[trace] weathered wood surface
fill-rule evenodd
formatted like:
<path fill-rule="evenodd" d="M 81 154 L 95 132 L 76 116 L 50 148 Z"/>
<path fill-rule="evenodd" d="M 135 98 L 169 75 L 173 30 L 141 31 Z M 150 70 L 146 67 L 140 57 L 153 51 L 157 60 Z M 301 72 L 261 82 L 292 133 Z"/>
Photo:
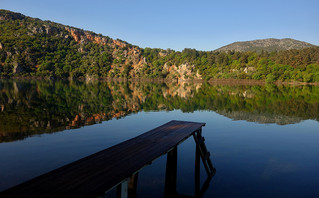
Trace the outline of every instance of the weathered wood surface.
<path fill-rule="evenodd" d="M 140 169 L 144 166 L 151 163 L 155 159 L 169 151 L 202 127 L 205 123 L 178 121 L 173 120 L 165 124 L 136 137 L 69 164 L 4 191 L 0 193 L 0 197 L 54 197 L 96 197 L 103 194 L 107 190 L 111 188 Z"/>

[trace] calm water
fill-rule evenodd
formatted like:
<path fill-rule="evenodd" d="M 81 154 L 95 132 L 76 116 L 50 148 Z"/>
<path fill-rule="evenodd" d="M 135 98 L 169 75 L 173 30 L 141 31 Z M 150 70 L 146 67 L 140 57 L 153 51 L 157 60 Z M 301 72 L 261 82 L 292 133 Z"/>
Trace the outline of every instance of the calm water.
<path fill-rule="evenodd" d="M 211 158 L 217 171 L 203 197 L 319 197 L 319 118 L 319 87 L 311 86 L 247 86 L 241 85 L 235 86 L 200 84 L 181 84 L 98 82 L 28 81 L 0 80 L 0 191 L 73 161 L 136 136 L 173 119 L 203 122 L 207 123 L 203 130 L 207 148 L 212 153 Z M 166 156 L 162 156 L 140 171 L 137 192 L 139 197 L 164 197 L 164 191 Z M 190 138 L 178 147 L 178 162 L 177 193 L 192 196 L 194 192 L 194 170 L 195 142 Z M 200 173 L 202 182 L 207 178 L 203 166 Z"/>

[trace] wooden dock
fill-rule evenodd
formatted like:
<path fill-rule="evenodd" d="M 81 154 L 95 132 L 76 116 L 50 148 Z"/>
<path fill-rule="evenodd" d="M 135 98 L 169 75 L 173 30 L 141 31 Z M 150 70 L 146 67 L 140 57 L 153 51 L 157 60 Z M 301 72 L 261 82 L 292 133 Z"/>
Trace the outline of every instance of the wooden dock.
<path fill-rule="evenodd" d="M 169 165 L 169 159 L 173 159 L 178 145 L 186 139 L 193 135 L 197 145 L 196 154 L 198 159 L 201 155 L 207 172 L 209 176 L 213 175 L 215 170 L 210 162 L 209 155 L 204 144 L 202 144 L 204 140 L 201 136 L 201 129 L 206 123 L 178 121 L 173 120 L 165 124 L 136 137 L 91 155 L 35 178 L 16 186 L 6 190 L 0 193 L 0 197 L 28 197 L 32 198 L 39 197 L 96 197 L 104 194 L 108 190 L 120 184 L 157 158 L 173 150 L 173 158 L 168 156 L 168 167 Z M 200 145 L 204 145 L 203 150 Z"/>

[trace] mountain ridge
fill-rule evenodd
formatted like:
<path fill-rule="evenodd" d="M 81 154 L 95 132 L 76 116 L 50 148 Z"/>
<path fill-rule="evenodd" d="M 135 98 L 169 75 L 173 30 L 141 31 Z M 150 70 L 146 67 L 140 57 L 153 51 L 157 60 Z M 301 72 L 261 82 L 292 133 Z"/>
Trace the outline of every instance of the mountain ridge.
<path fill-rule="evenodd" d="M 317 47 L 317 46 L 306 42 L 297 40 L 290 38 L 277 39 L 275 38 L 268 38 L 266 39 L 259 39 L 248 41 L 242 41 L 234 42 L 230 44 L 226 45 L 215 50 L 216 51 L 233 51 L 231 50 L 242 52 L 251 51 L 255 51 L 260 52 L 263 50 L 269 52 L 275 51 L 279 51 L 295 49 L 301 49 L 311 47 Z"/>

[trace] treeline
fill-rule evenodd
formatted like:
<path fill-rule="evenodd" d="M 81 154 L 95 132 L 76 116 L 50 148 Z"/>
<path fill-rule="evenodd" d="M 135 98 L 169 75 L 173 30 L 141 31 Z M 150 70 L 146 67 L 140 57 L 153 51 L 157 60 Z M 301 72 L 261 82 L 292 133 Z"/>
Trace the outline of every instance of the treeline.
<path fill-rule="evenodd" d="M 317 48 L 308 48 L 296 50 L 277 51 L 271 52 L 262 51 L 261 53 L 253 52 L 234 52 L 236 51 L 220 52 L 212 51 L 208 52 L 204 51 L 198 51 L 194 49 L 185 49 L 181 52 L 176 52 L 172 50 L 166 50 L 146 48 L 143 54 L 152 65 L 158 68 L 164 67 L 164 64 L 170 65 L 179 65 L 186 63 L 194 65 L 205 80 L 214 79 L 246 79 L 265 80 L 268 82 L 273 82 L 277 80 L 282 81 L 319 82 L 319 47 Z"/>
<path fill-rule="evenodd" d="M 208 51 L 198 51 L 194 49 L 186 49 L 180 51 L 147 48 L 143 49 L 129 44 L 123 41 L 117 40 L 118 44 L 114 44 L 115 40 L 98 34 L 73 28 L 74 32 L 70 31 L 70 27 L 48 21 L 43 21 L 0 9 L 0 77 L 23 76 L 32 76 L 65 78 L 98 77 L 121 78 L 157 78 L 180 79 L 202 79 L 206 80 L 215 79 L 245 79 L 266 80 L 267 82 L 284 81 L 319 82 L 319 47 L 294 50 L 268 52 L 264 51 L 258 52 L 240 52 L 230 51 L 226 52 Z M 85 34 L 97 38 L 99 42 L 95 39 L 87 40 Z M 186 65 L 186 69 L 181 67 Z"/>

